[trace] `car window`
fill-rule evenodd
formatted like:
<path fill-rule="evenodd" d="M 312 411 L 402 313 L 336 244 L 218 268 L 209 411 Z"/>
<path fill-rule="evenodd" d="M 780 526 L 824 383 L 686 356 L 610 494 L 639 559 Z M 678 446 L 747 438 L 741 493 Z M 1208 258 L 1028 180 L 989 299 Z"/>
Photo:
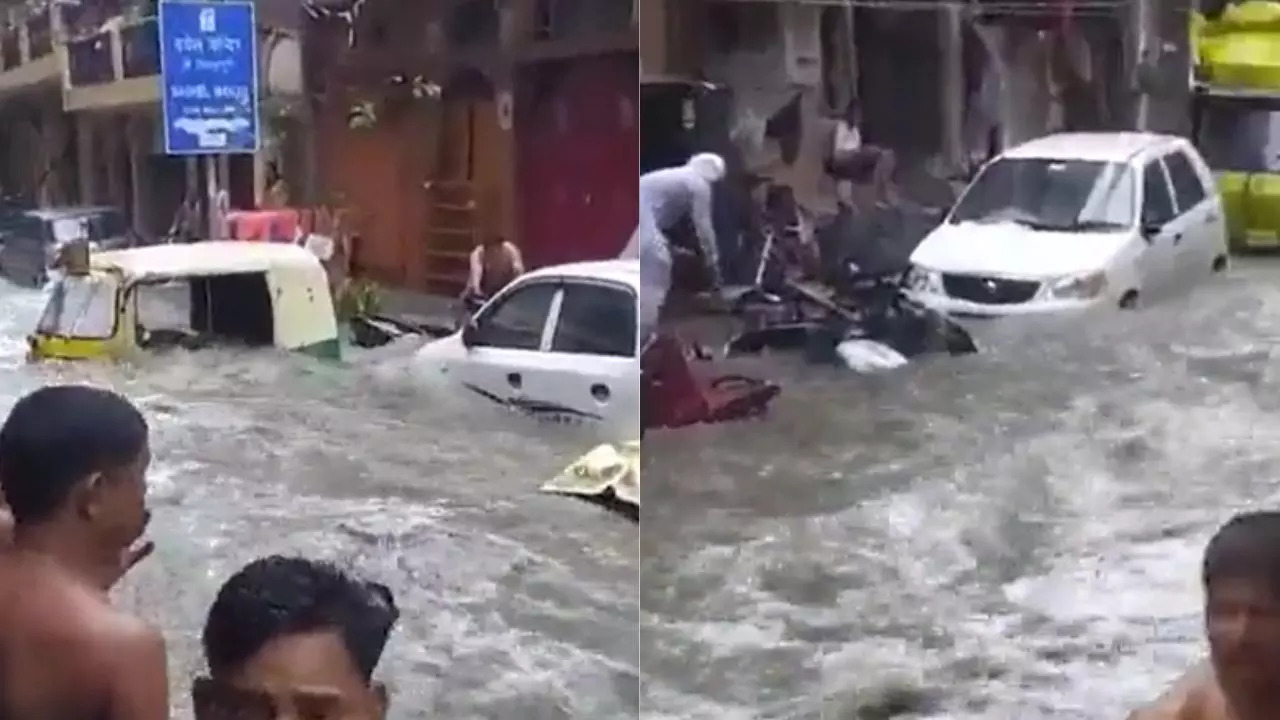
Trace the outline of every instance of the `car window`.
<path fill-rule="evenodd" d="M 1173 186 L 1179 212 L 1184 212 L 1194 207 L 1206 198 L 1207 194 L 1202 182 L 1192 163 L 1183 151 L 1177 151 L 1166 157 L 1165 161 L 1169 176 Z"/>
<path fill-rule="evenodd" d="M 501 297 L 478 318 L 471 345 L 510 349 L 536 350 L 540 348 L 541 338 L 552 301 L 559 286 L 549 282 L 526 284 Z"/>
<path fill-rule="evenodd" d="M 1143 196 L 1142 219 L 1144 225 L 1164 225 L 1175 217 L 1175 212 L 1173 200 L 1170 194 L 1163 163 L 1157 160 L 1150 163 L 1145 167 L 1143 174 Z"/>
<path fill-rule="evenodd" d="M 48 224 L 43 219 L 29 215 L 23 215 L 7 223 L 5 229 L 9 237 L 19 240 L 44 243 L 49 239 Z"/>
<path fill-rule="evenodd" d="M 555 352 L 633 358 L 636 352 L 637 310 L 634 294 L 620 287 L 589 283 L 569 283 L 564 286 L 564 294 L 551 348 Z"/>

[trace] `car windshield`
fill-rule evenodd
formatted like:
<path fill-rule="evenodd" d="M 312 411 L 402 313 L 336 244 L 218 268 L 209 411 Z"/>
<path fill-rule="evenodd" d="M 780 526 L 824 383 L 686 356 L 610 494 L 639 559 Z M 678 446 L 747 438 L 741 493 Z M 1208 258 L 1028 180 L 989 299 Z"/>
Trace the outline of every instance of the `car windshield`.
<path fill-rule="evenodd" d="M 44 312 L 37 326 L 37 332 L 46 335 L 86 339 L 108 339 L 114 334 L 116 313 L 115 305 L 117 284 L 112 277 L 105 275 L 77 276 L 64 276 L 54 284 Z"/>
<path fill-rule="evenodd" d="M 1209 104 L 1202 112 L 1196 139 L 1197 145 L 1211 168 L 1220 171 L 1253 172 L 1280 172 L 1280 112 L 1237 104 L 1215 105 Z"/>
<path fill-rule="evenodd" d="M 1013 222 L 1037 229 L 1070 231 L 1115 230 L 1131 227 L 1134 221 L 1135 189 L 1134 174 L 1127 164 L 1093 161 L 1028 158 L 1001 158 L 989 165 L 974 179 L 956 206 L 950 218 L 951 224 Z"/>

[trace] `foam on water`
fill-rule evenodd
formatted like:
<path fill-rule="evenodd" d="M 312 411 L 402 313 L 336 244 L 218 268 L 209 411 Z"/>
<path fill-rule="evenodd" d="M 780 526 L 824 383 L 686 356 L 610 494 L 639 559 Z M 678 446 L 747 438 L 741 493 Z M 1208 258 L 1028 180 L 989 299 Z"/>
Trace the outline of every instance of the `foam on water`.
<path fill-rule="evenodd" d="M 1270 340 L 1280 327 L 1280 289 L 1273 264 L 1258 264 L 1180 301 L 1136 314 L 1050 323 L 1006 322 L 980 327 L 983 356 L 924 364 L 895 375 L 867 378 L 767 365 L 789 381 L 770 420 L 647 437 L 642 604 L 645 710 L 686 718 L 924 717 L 1017 720 L 1118 717 L 1157 694 L 1201 655 L 1199 557 L 1210 534 L 1234 512 L 1280 500 L 1274 468 L 1280 441 L 1280 404 L 1274 399 Z"/>
<path fill-rule="evenodd" d="M 156 555 L 132 574 L 119 593 L 122 601 L 166 629 L 176 709 L 185 716 L 190 677 L 202 670 L 197 634 L 219 583 L 245 562 L 272 552 L 303 554 L 336 560 L 391 585 L 403 613 L 379 672 L 392 685 L 394 718 L 607 718 L 636 716 L 637 531 L 634 525 L 581 502 L 541 495 L 536 488 L 592 444 L 590 437 L 544 426 L 443 393 L 420 392 L 404 370 L 411 346 L 359 356 L 355 366 L 336 367 L 272 353 L 166 353 L 127 367 L 92 363 L 27 365 L 25 338 L 44 304 L 39 294 L 0 287 L 0 405 L 50 381 L 80 381 L 111 386 L 135 399 L 151 421 L 154 464 L 150 475 Z"/>

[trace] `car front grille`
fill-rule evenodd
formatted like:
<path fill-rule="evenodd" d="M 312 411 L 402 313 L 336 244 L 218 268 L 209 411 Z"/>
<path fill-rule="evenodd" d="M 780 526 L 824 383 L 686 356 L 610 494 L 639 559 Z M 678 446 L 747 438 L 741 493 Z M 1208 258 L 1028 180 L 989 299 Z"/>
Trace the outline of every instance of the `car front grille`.
<path fill-rule="evenodd" d="M 1031 300 L 1039 291 L 1040 283 L 1036 281 L 1014 280 L 980 276 L 957 274 L 943 274 L 943 286 L 948 296 L 977 303 L 993 305 L 1019 304 Z"/>

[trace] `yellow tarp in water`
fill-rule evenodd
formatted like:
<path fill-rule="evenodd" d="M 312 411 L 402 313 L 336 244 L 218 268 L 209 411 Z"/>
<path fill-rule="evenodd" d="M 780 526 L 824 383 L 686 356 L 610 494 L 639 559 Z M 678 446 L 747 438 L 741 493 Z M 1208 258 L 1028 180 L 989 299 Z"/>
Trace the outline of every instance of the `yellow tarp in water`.
<path fill-rule="evenodd" d="M 611 494 L 620 501 L 640 507 L 640 440 L 618 445 L 604 444 L 593 449 L 574 462 L 560 474 L 542 486 L 543 492 L 595 498 Z"/>

